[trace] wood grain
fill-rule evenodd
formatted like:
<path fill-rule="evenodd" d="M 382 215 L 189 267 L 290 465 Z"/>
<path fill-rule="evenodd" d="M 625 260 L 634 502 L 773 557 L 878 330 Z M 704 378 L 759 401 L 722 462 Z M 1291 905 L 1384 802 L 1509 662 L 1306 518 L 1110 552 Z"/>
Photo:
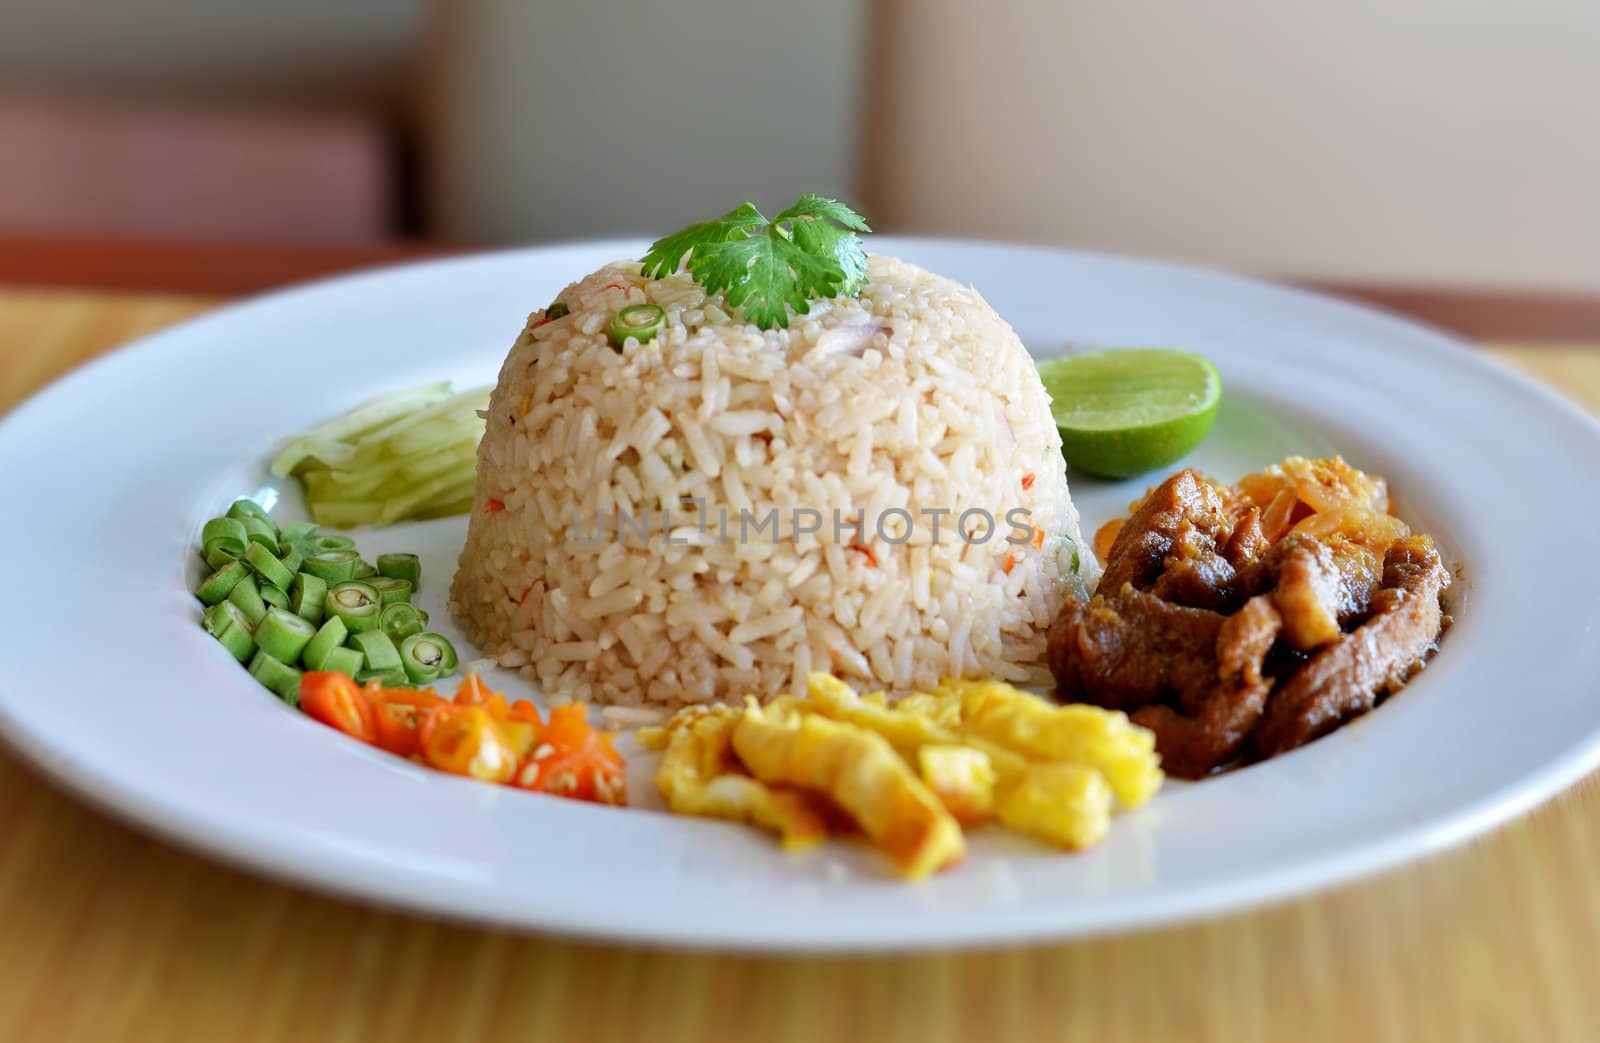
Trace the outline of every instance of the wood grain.
<path fill-rule="evenodd" d="M 119 824 L 49 786 L 9 753 L 0 756 L 0 1041 L 151 1040 L 307 1041 L 534 1039 L 674 1042 L 871 1038 L 877 1043 L 1025 1039 L 1270 1043 L 1277 1040 L 1582 1041 L 1600 1039 L 1600 775 L 1590 778 L 1541 809 L 1479 841 L 1354 886 L 1255 913 L 1147 934 L 1054 946 L 898 957 L 764 958 L 631 949 L 467 928 L 326 898 L 200 859 Z M 0 290 L 0 409 L 97 352 L 209 306 L 191 298 Z M 1505 344 L 1492 353 L 1600 411 L 1600 350 L 1577 344 L 1531 350 Z"/>

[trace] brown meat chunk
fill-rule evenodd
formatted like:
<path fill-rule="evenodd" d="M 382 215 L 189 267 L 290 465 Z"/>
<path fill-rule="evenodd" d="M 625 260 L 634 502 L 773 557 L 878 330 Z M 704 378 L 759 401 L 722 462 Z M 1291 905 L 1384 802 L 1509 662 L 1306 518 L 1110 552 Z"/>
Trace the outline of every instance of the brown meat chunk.
<path fill-rule="evenodd" d="M 1125 584 L 1114 596 L 1098 596 L 1087 604 L 1070 599 L 1052 628 L 1048 649 L 1049 664 L 1057 679 L 1057 698 L 1130 711 L 1135 721 L 1153 729 L 1165 770 L 1178 777 L 1199 777 L 1237 754 L 1259 719 L 1272 684 L 1261 668 L 1283 623 L 1269 597 L 1257 597 L 1231 617 L 1167 602 Z"/>
<path fill-rule="evenodd" d="M 1383 559 L 1369 548 L 1340 536 L 1334 536 L 1323 542 L 1331 550 L 1339 576 L 1339 584 L 1336 611 L 1341 626 L 1348 626 L 1352 621 L 1364 618 L 1370 611 L 1373 598 L 1382 585 L 1384 565 Z"/>
<path fill-rule="evenodd" d="M 1264 555 L 1239 573 L 1235 585 L 1240 596 L 1253 596 L 1271 591 L 1277 608 L 1284 618 L 1283 638 L 1296 650 L 1309 651 L 1336 639 L 1345 625 L 1366 615 L 1379 581 L 1379 559 L 1367 549 L 1342 538 L 1325 541 L 1293 533 L 1272 546 Z"/>
<path fill-rule="evenodd" d="M 1051 627 L 1047 655 L 1057 682 L 1057 698 L 1089 702 L 1113 709 L 1132 710 L 1175 693 L 1204 693 L 1216 678 L 1216 642 L 1225 617 L 1209 611 L 1173 605 L 1126 584 L 1112 595 L 1098 595 L 1087 605 L 1071 600 Z"/>
<path fill-rule="evenodd" d="M 1237 521 L 1222 551 L 1223 558 L 1237 571 L 1264 555 L 1271 546 L 1265 535 L 1261 525 L 1261 513 L 1259 508 L 1251 507 Z"/>
<path fill-rule="evenodd" d="M 1216 485 L 1193 470 L 1187 469 L 1173 475 L 1150 492 L 1120 529 L 1107 556 L 1105 570 L 1100 581 L 1100 590 L 1117 592 L 1127 583 L 1141 590 L 1148 588 L 1161 572 L 1185 525 L 1209 538 L 1213 547 L 1232 533 L 1233 524 Z"/>
<path fill-rule="evenodd" d="M 1186 518 L 1180 525 L 1162 565 L 1162 570 L 1149 590 L 1153 595 L 1176 604 L 1222 612 L 1230 611 L 1235 570 L 1217 551 L 1217 544 L 1211 535 Z"/>
<path fill-rule="evenodd" d="M 1082 686 L 1078 671 L 1077 627 L 1087 603 L 1068 594 L 1049 630 L 1046 649 L 1046 663 L 1056 681 L 1055 693 L 1059 700 L 1065 702 L 1083 701 Z"/>
<path fill-rule="evenodd" d="M 1254 737 L 1254 746 L 1264 756 L 1271 756 L 1304 744 L 1338 727 L 1343 721 L 1372 709 L 1380 695 L 1399 687 L 1420 666 L 1440 634 L 1442 623 L 1440 596 L 1451 580 L 1430 538 L 1410 535 L 1393 543 L 1385 557 L 1382 589 L 1372 598 L 1372 617 L 1358 629 L 1320 650 L 1275 693 Z"/>
<path fill-rule="evenodd" d="M 1256 597 L 1224 622 L 1218 633 L 1215 649 L 1216 675 L 1204 694 L 1184 693 L 1190 716 L 1163 704 L 1148 705 L 1133 712 L 1133 721 L 1154 731 L 1164 771 L 1178 778 L 1199 778 L 1237 755 L 1262 715 L 1273 681 L 1262 673 L 1262 664 L 1276 639 L 1283 622 L 1269 597 Z"/>
<path fill-rule="evenodd" d="M 1276 608 L 1283 618 L 1283 635 L 1291 646 L 1302 651 L 1311 650 L 1336 639 L 1341 635 L 1337 614 L 1339 594 L 1339 573 L 1331 551 L 1318 542 L 1288 537 L 1282 542 L 1287 545 L 1283 554 L 1279 555 L 1276 583 L 1271 596 Z"/>

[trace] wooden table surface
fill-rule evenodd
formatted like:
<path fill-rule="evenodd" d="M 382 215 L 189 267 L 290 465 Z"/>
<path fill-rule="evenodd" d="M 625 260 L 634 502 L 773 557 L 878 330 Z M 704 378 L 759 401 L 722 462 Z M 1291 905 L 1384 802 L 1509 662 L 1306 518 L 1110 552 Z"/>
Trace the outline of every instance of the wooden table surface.
<path fill-rule="evenodd" d="M 201 859 L 141 834 L 62 793 L 8 753 L 0 757 L 0 1041 L 495 1039 L 686 1041 L 737 1039 L 753 1043 L 860 1035 L 880 1042 L 1054 1038 L 1101 1042 L 1175 1039 L 1235 1043 L 1284 1040 L 1541 1041 L 1600 1040 L 1600 775 L 1593 776 L 1533 813 L 1464 847 L 1320 896 L 1192 926 L 1076 944 L 897 957 L 765 958 L 624 948 L 467 928 L 327 898 Z M 207 309 L 214 300 L 144 294 L 0 288 L 0 412 L 60 373 L 128 339 Z M 1490 352 L 1600 412 L 1600 330 L 1592 343 L 1494 344 Z"/>

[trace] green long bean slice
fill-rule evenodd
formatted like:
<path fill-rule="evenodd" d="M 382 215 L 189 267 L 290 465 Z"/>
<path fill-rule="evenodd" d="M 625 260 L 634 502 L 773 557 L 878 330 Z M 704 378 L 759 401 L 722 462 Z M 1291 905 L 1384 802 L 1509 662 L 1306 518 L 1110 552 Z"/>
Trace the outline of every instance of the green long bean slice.
<path fill-rule="evenodd" d="M 240 609 L 251 626 L 256 626 L 267 613 L 267 606 L 260 593 L 259 588 L 253 576 L 246 576 L 237 583 L 228 594 L 227 600 L 235 605 Z"/>
<path fill-rule="evenodd" d="M 265 652 L 258 650 L 250 661 L 249 672 L 261 683 L 291 706 L 297 707 L 299 702 L 299 692 L 302 672 Z"/>
<path fill-rule="evenodd" d="M 212 542 L 204 545 L 202 549 L 201 556 L 213 570 L 221 568 L 231 561 L 243 560 L 243 552 L 235 553 L 230 545 L 220 542 Z"/>
<path fill-rule="evenodd" d="M 270 583 L 260 583 L 259 592 L 264 603 L 270 608 L 289 609 L 289 598 L 286 591 Z"/>
<path fill-rule="evenodd" d="M 245 560 L 262 580 L 286 591 L 293 581 L 294 574 L 275 556 L 274 552 L 261 543 L 252 543 L 245 553 Z"/>
<path fill-rule="evenodd" d="M 351 635 L 348 645 L 362 652 L 367 670 L 384 671 L 401 668 L 402 664 L 399 652 L 393 641 L 382 630 L 372 630 Z"/>
<path fill-rule="evenodd" d="M 415 634 L 419 634 L 426 630 L 427 622 L 426 615 L 410 603 L 393 603 L 383 607 L 380 617 L 380 629 L 398 643 Z"/>
<path fill-rule="evenodd" d="M 362 685 L 376 681 L 382 688 L 408 688 L 412 686 L 405 672 L 397 667 L 387 670 L 378 670 L 366 669 L 359 671 L 355 674 L 355 680 Z"/>
<path fill-rule="evenodd" d="M 448 642 L 443 642 L 436 634 L 420 633 L 406 638 L 400 645 L 399 653 L 402 666 L 411 681 L 418 684 L 431 683 L 440 676 L 445 662 Z"/>
<path fill-rule="evenodd" d="M 620 352 L 623 348 L 626 340 L 633 337 L 639 344 L 649 343 L 665 323 L 665 310 L 656 304 L 632 304 L 619 309 L 613 317 L 610 327 L 610 341 L 613 348 Z"/>
<path fill-rule="evenodd" d="M 377 628 L 381 618 L 382 602 L 378 592 L 371 584 L 356 580 L 331 585 L 325 600 L 326 611 L 340 618 L 352 634 L 358 634 Z"/>
<path fill-rule="evenodd" d="M 411 584 L 413 590 L 420 590 L 421 567 L 419 556 L 411 553 L 388 553 L 379 555 L 376 564 L 379 575 L 384 577 L 405 580 Z"/>
<path fill-rule="evenodd" d="M 207 609 L 203 616 L 202 626 L 210 634 L 236 659 L 242 663 L 248 662 L 256 650 L 251 627 L 241 610 L 231 602 L 223 601 Z"/>
<path fill-rule="evenodd" d="M 362 653 L 352 648 L 341 646 L 330 650 L 316 669 L 345 674 L 353 678 L 362 672 L 364 661 Z"/>
<path fill-rule="evenodd" d="M 218 569 L 199 585 L 195 592 L 198 599 L 207 606 L 213 606 L 225 601 L 236 585 L 242 580 L 248 578 L 250 574 L 245 565 L 237 561 L 233 561 Z"/>
<path fill-rule="evenodd" d="M 236 559 L 244 554 L 249 537 L 244 523 L 237 518 L 220 517 L 208 520 L 202 528 L 201 543 L 204 548 L 220 547 L 230 552 Z"/>
<path fill-rule="evenodd" d="M 303 651 L 315 635 L 317 628 L 299 616 L 280 608 L 269 608 L 261 623 L 255 627 L 254 637 L 258 647 L 267 654 L 287 664 L 292 664 L 299 660 Z"/>
<path fill-rule="evenodd" d="M 382 603 L 386 605 L 411 602 L 412 586 L 409 581 L 380 575 L 374 575 L 366 580 L 379 592 Z"/>
<path fill-rule="evenodd" d="M 348 629 L 342 619 L 336 616 L 328 616 L 301 654 L 302 661 L 307 668 L 314 670 L 333 669 L 326 665 L 330 653 L 342 647 L 348 636 Z M 359 657 L 356 664 L 359 668 Z"/>
<path fill-rule="evenodd" d="M 280 537 L 277 529 L 269 519 L 261 518 L 253 516 L 242 520 L 249 541 L 260 544 L 274 554 L 278 552 Z"/>
<path fill-rule="evenodd" d="M 440 676 L 449 676 L 456 670 L 458 663 L 457 651 L 448 639 L 435 632 L 425 632 L 417 636 L 440 646 L 442 654 L 439 664 L 440 670 Z"/>
<path fill-rule="evenodd" d="M 252 500 L 246 499 L 239 499 L 232 504 L 226 513 L 226 517 L 233 518 L 243 521 L 252 517 L 270 522 L 270 516 L 266 510 Z"/>
<path fill-rule="evenodd" d="M 300 572 L 295 577 L 289 590 L 289 602 L 291 610 L 314 625 L 321 625 L 326 615 L 325 599 L 329 588 L 325 580 L 305 572 Z"/>
<path fill-rule="evenodd" d="M 302 564 L 302 571 L 318 577 L 330 584 L 345 582 L 354 578 L 356 568 L 359 562 L 359 554 L 352 548 L 337 548 L 317 551 L 306 556 Z"/>
<path fill-rule="evenodd" d="M 305 539 L 306 543 L 317 551 L 347 550 L 356 550 L 356 543 L 352 537 L 336 534 L 322 534 L 318 533 Z"/>

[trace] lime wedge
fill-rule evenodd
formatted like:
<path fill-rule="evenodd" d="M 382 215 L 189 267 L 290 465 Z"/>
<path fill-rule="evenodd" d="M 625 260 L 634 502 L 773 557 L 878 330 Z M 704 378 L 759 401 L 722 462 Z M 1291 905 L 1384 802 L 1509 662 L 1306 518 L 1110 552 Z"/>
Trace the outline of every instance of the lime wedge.
<path fill-rule="evenodd" d="M 1165 349 L 1119 349 L 1047 359 L 1038 363 L 1039 374 L 1052 403 L 1052 412 L 1063 442 L 1063 455 L 1072 467 L 1100 477 L 1127 478 L 1171 464 L 1195 448 L 1211 430 L 1221 395 L 1221 382 L 1215 367 L 1201 355 Z"/>

